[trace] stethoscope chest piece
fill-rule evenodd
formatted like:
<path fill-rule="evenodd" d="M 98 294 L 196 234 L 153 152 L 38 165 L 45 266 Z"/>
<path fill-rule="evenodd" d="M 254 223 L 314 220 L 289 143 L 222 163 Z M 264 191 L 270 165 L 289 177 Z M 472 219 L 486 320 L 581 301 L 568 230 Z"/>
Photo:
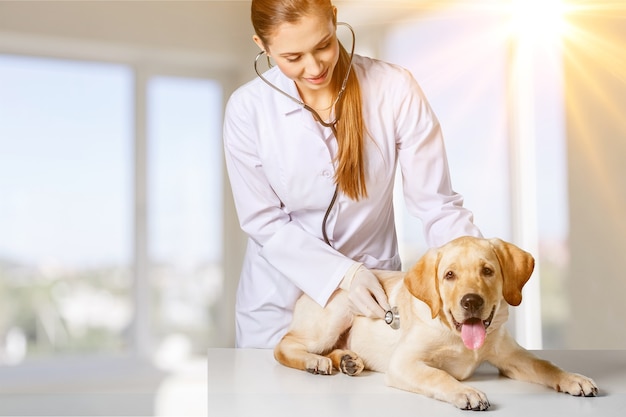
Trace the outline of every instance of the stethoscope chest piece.
<path fill-rule="evenodd" d="M 399 329 L 400 325 L 400 318 L 398 310 L 399 309 L 395 306 L 388 310 L 385 314 L 385 323 L 388 324 L 391 328 L 395 330 Z"/>

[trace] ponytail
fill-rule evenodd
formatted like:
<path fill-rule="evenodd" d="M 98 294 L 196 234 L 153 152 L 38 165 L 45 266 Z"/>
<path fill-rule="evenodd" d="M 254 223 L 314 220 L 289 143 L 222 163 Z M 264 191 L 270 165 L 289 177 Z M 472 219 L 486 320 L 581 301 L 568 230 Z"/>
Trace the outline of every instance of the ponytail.
<path fill-rule="evenodd" d="M 337 103 L 335 111 L 338 119 L 336 127 L 338 146 L 338 152 L 336 158 L 337 169 L 336 167 L 335 181 L 340 191 L 355 201 L 367 197 L 366 180 L 364 158 L 364 143 L 365 127 L 362 114 L 361 91 L 355 71 L 351 71 L 347 81 L 343 99 Z M 340 90 L 343 77 L 350 65 L 350 55 L 340 43 L 340 55 L 335 72 L 335 92 Z"/>

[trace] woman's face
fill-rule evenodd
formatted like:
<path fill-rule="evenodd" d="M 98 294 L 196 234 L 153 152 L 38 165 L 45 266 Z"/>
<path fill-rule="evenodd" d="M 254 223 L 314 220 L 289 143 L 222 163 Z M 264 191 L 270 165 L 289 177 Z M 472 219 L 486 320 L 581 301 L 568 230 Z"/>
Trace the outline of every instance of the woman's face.
<path fill-rule="evenodd" d="M 302 17 L 297 23 L 282 23 L 268 40 L 266 52 L 270 55 L 282 72 L 296 83 L 301 92 L 305 94 L 310 92 L 323 90 L 329 87 L 335 66 L 339 57 L 339 47 L 336 35 L 336 28 L 333 22 L 324 17 L 313 15 Z M 255 36 L 254 41 L 263 49 L 263 45 L 259 38 Z"/>

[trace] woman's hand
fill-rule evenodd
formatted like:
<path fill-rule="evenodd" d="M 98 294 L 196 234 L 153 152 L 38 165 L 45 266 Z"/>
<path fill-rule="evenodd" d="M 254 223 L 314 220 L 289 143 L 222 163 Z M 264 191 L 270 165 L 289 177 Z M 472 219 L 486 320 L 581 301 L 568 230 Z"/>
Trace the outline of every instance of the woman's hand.
<path fill-rule="evenodd" d="M 352 311 L 356 314 L 371 318 L 375 318 L 384 319 L 386 311 L 390 310 L 390 306 L 385 292 L 376 276 L 368 269 L 365 266 L 361 265 L 355 270 L 350 269 L 340 284 L 340 288 L 348 291 L 348 298 L 350 302 Z"/>

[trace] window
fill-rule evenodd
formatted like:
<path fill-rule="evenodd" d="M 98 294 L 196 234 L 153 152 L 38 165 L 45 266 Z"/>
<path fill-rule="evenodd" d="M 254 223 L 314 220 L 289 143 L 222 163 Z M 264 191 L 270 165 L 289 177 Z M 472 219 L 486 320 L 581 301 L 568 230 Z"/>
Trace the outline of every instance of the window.
<path fill-rule="evenodd" d="M 133 307 L 131 301 L 132 231 L 132 95 L 133 73 L 124 66 L 8 56 L 0 56 L 0 311 L 0 361 L 14 363 L 28 356 L 42 356 L 80 352 L 119 351 L 128 347 L 127 329 L 132 321 Z"/>
<path fill-rule="evenodd" d="M 222 286 L 222 204 L 221 127 L 222 88 L 216 81 L 204 78 L 159 76 L 139 77 L 131 65 L 0 55 L 0 363 L 18 363 L 25 359 L 57 355 L 105 353 L 116 354 L 140 350 L 136 345 L 142 344 L 162 362 L 181 359 L 204 350 L 215 332 L 213 308 Z M 146 257 L 137 252 L 137 241 L 145 247 Z M 146 289 L 147 296 L 136 296 Z M 145 113 L 146 121 L 136 115 Z"/>

